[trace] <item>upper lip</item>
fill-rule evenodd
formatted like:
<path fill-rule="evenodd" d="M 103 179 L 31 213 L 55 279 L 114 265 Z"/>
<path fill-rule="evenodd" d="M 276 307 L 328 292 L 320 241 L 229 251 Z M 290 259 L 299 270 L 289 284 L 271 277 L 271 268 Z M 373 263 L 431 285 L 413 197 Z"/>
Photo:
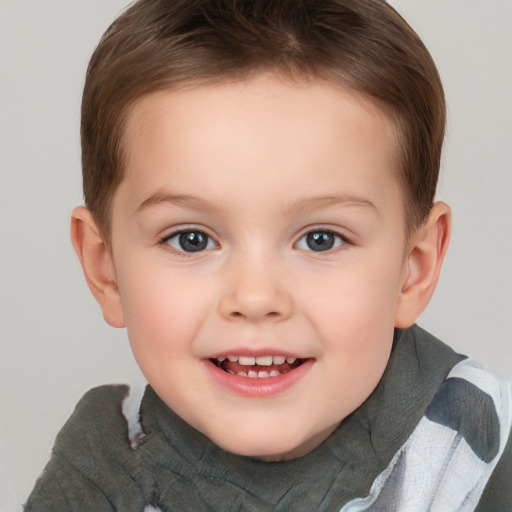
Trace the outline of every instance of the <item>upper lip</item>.
<path fill-rule="evenodd" d="M 309 357 L 289 351 L 285 351 L 278 349 L 262 349 L 254 350 L 239 348 L 241 349 L 230 349 L 207 356 L 208 359 L 228 358 L 229 356 L 240 357 L 250 357 L 255 358 L 271 356 L 274 357 L 279 357 L 301 359 L 306 359 Z"/>

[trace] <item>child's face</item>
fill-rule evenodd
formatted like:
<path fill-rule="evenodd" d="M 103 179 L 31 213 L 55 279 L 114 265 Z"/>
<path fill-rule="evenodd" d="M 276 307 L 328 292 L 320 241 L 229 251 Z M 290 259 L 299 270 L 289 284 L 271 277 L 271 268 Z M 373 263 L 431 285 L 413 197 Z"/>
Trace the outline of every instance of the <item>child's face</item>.
<path fill-rule="evenodd" d="M 227 450 L 242 455 L 283 458 L 303 455 L 321 443 L 375 388 L 387 364 L 401 291 L 408 273 L 403 201 L 396 178 L 393 130 L 384 116 L 349 92 L 322 83 L 288 84 L 268 76 L 244 82 L 207 86 L 180 92 L 162 92 L 143 98 L 129 115 L 124 142 L 128 148 L 126 177 L 113 198 L 112 235 L 113 263 L 125 321 L 136 359 L 150 384 L 165 402 L 196 429 Z"/>

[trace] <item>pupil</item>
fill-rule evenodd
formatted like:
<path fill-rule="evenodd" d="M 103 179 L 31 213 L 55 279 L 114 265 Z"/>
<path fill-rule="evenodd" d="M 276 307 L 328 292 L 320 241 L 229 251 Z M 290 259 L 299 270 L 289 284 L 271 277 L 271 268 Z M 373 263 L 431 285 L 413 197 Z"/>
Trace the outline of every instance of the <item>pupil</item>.
<path fill-rule="evenodd" d="M 333 235 L 329 233 L 325 232 L 316 232 L 312 233 L 309 233 L 306 240 L 309 248 L 315 251 L 325 251 L 331 249 L 333 246 L 335 241 Z"/>
<path fill-rule="evenodd" d="M 197 252 L 205 249 L 207 245 L 207 236 L 199 232 L 188 232 L 180 234 L 179 241 L 181 246 L 185 251 L 190 252 Z"/>

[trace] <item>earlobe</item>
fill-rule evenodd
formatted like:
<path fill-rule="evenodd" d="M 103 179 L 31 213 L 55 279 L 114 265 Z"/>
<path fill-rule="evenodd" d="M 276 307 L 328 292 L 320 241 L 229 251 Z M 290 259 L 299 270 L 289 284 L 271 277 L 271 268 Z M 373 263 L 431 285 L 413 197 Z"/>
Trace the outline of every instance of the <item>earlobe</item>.
<path fill-rule="evenodd" d="M 91 212 L 86 207 L 76 207 L 72 214 L 71 223 L 71 237 L 73 246 L 81 264 L 89 288 L 100 305 L 106 322 L 114 327 L 125 327 L 123 311 L 115 274 L 115 269 L 110 251 L 101 236 Z"/>
<path fill-rule="evenodd" d="M 438 202 L 433 207 L 426 222 L 417 231 L 412 237 L 409 245 L 404 280 L 395 317 L 395 328 L 406 328 L 414 324 L 429 302 L 435 289 L 449 242 L 451 230 L 451 215 L 450 208 L 444 203 Z"/>

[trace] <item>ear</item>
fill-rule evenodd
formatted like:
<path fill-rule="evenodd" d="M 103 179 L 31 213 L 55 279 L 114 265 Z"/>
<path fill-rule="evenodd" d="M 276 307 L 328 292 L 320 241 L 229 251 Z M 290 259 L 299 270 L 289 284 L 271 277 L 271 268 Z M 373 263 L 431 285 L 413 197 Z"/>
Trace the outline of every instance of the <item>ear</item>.
<path fill-rule="evenodd" d="M 429 302 L 435 289 L 449 242 L 451 230 L 451 210 L 445 203 L 438 202 L 433 207 L 427 220 L 412 237 L 409 244 L 403 284 L 395 317 L 395 328 L 406 328 L 414 324 Z"/>
<path fill-rule="evenodd" d="M 104 241 L 90 211 L 84 207 L 76 207 L 72 214 L 71 225 L 71 237 L 74 249 L 80 261 L 88 286 L 101 307 L 104 318 L 108 324 L 114 327 L 124 327 L 125 323 L 123 311 L 115 274 L 115 269 L 110 250 Z"/>

